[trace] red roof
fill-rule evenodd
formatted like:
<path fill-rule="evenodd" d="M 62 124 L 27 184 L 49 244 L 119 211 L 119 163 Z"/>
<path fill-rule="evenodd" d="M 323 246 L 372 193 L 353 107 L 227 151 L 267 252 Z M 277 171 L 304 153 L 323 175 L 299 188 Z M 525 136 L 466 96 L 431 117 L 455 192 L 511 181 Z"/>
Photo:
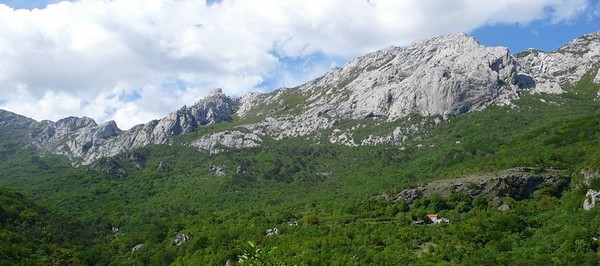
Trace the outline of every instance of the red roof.
<path fill-rule="evenodd" d="M 438 215 L 436 214 L 430 214 L 426 215 L 426 216 L 431 219 L 432 218 L 438 218 Z"/>

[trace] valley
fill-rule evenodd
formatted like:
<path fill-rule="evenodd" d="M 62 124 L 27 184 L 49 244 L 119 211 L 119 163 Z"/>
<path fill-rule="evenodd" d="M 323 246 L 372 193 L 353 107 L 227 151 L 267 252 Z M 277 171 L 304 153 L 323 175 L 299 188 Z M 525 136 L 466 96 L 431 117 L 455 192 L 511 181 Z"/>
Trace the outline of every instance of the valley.
<path fill-rule="evenodd" d="M 110 122 L 99 125 L 91 119 L 71 117 L 55 122 L 40 122 L 5 111 L 0 111 L 0 182 L 2 201 L 0 212 L 0 261 L 9 265 L 234 265 L 245 252 L 272 248 L 265 265 L 516 265 L 597 265 L 599 260 L 600 216 L 597 208 L 582 209 L 588 190 L 600 190 L 600 163 L 599 61 L 600 33 L 595 32 L 574 41 L 547 57 L 559 57 L 566 70 L 554 65 L 552 74 L 540 66 L 534 52 L 512 56 L 504 47 L 483 47 L 468 35 L 456 34 L 420 41 L 404 48 L 392 47 L 360 58 L 296 88 L 285 88 L 266 94 L 251 94 L 234 100 L 216 89 L 211 95 L 164 118 L 123 131 Z M 471 193 L 484 178 L 516 168 L 552 181 L 531 187 L 514 179 L 488 186 L 509 186 L 529 193 Z M 413 200 L 389 197 L 413 188 L 461 182 L 462 188 L 429 189 Z M 448 219 L 448 224 L 414 224 L 432 213 Z M 187 240 L 174 244 L 174 240 L 184 234 Z M 267 230 L 278 228 L 278 234 L 267 235 Z"/>

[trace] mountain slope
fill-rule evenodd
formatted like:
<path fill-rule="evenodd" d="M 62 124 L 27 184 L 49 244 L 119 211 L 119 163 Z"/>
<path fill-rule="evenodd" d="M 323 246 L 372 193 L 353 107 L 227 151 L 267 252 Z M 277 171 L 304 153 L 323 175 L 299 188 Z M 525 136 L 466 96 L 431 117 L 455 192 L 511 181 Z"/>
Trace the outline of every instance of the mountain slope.
<path fill-rule="evenodd" d="M 464 34 L 452 34 L 415 42 L 408 47 L 390 47 L 358 58 L 348 63 L 342 68 L 335 68 L 321 77 L 295 88 L 283 88 L 267 94 L 251 93 L 236 101 L 217 90 L 190 107 L 183 107 L 163 118 L 122 132 L 112 121 L 98 126 L 92 119 L 71 117 L 54 122 L 47 121 L 37 122 L 5 112 L 1 113 L 2 127 L 21 128 L 21 143 L 32 144 L 42 151 L 67 156 L 75 165 L 86 164 L 149 144 L 183 144 L 216 153 L 228 148 L 258 147 L 266 138 L 278 139 L 305 136 L 315 140 L 348 145 L 362 145 L 395 144 L 401 146 L 411 139 L 415 132 L 427 129 L 429 125 L 410 122 L 410 114 L 435 118 L 434 125 L 447 118 L 469 112 L 481 110 L 490 105 L 507 105 L 524 93 L 561 93 L 589 71 L 596 83 L 600 79 L 597 73 L 600 56 L 600 33 L 596 32 L 577 39 L 552 53 L 529 50 L 514 57 L 505 47 L 483 47 L 475 39 Z M 356 138 L 357 130 L 368 125 L 381 128 L 377 134 L 368 134 L 362 138 Z M 199 130 L 220 122 L 226 122 L 216 130 Z M 187 135 L 177 140 L 173 137 Z"/>
<path fill-rule="evenodd" d="M 546 86 L 556 89 L 567 84 L 574 84 L 580 80 L 584 75 L 590 71 L 594 71 L 593 80 L 596 83 L 600 83 L 600 74 L 596 73 L 600 63 L 600 31 L 596 31 L 585 35 L 574 40 L 555 51 L 551 52 L 545 52 L 532 49 L 523 52 L 517 55 L 518 60 L 523 63 L 527 70 L 531 72 L 535 76 L 538 83 L 542 83 Z"/>
<path fill-rule="evenodd" d="M 373 100 L 373 114 L 350 108 L 348 114 L 337 109 L 353 97 L 360 99 L 362 93 L 388 93 L 375 87 L 358 86 L 386 71 L 387 64 L 373 59 L 402 54 L 404 59 L 420 60 L 418 54 L 439 56 L 420 42 L 406 48 L 390 48 L 367 56 L 331 73 L 362 69 L 350 82 L 317 80 L 293 89 L 282 89 L 265 95 L 253 94 L 238 101 L 216 92 L 202 101 L 196 110 L 187 107 L 164 118 L 128 131 L 114 130 L 115 136 L 93 139 L 88 153 L 78 150 L 93 163 L 72 168 L 64 156 L 39 155 L 32 141 L 53 131 L 50 148 L 62 147 L 68 153 L 70 140 L 97 132 L 102 127 L 85 118 L 68 118 L 61 122 L 38 122 L 9 113 L 0 113 L 17 128 L 2 127 L 16 137 L 14 142 L 2 142 L 4 160 L 0 160 L 0 185 L 19 190 L 38 204 L 72 220 L 102 228 L 105 234 L 94 239 L 99 245 L 72 253 L 75 260 L 88 265 L 221 265 L 235 261 L 248 249 L 244 244 L 253 240 L 260 248 L 279 247 L 269 256 L 288 265 L 597 265 L 600 252 L 600 208 L 583 209 L 587 191 L 600 189 L 600 105 L 596 97 L 600 88 L 590 68 L 576 83 L 565 84 L 561 94 L 538 93 L 540 80 L 514 58 L 504 56 L 505 49 L 481 47 L 464 35 L 451 35 L 424 41 L 431 44 L 445 38 L 465 40 L 462 44 L 438 43 L 450 51 L 479 51 L 475 54 L 457 54 L 443 64 L 450 64 L 456 80 L 443 88 L 424 88 L 419 96 L 452 88 L 483 101 L 471 110 L 448 97 L 447 113 L 415 113 L 390 119 L 390 108 L 379 109 L 378 99 Z M 507 67 L 492 67 L 491 62 L 473 62 L 470 69 L 454 63 L 473 57 L 486 59 L 499 54 Z M 403 81 L 418 73 L 424 77 L 430 69 L 416 67 L 388 86 L 403 88 Z M 377 195 L 401 195 L 406 191 L 422 190 L 411 203 Z M 524 175 L 504 172 L 501 183 L 488 178 L 515 167 L 531 171 Z M 447 219 L 448 224 L 420 224 L 431 213 Z M 95 160 L 98 151 L 119 151 L 117 144 L 124 146 L 120 154 Z M 490 90 L 508 94 L 509 105 L 486 93 Z M 294 120 L 315 117 L 323 124 Z M 487 81 L 494 83 L 470 88 L 468 84 Z M 418 63 L 434 68 L 432 60 L 424 59 Z M 338 88 L 311 86 L 322 81 L 326 86 L 345 85 Z M 413 63 L 397 61 L 398 70 Z M 431 77 L 445 79 L 444 74 L 433 71 Z M 40 128 L 52 129 L 32 136 Z M 319 116 L 324 107 L 333 108 Z M 329 97 L 327 102 L 319 102 L 320 97 Z M 243 105 L 251 98 L 257 103 Z M 377 69 L 366 70 L 372 63 Z M 505 76 L 504 84 L 496 79 Z"/>
<path fill-rule="evenodd" d="M 94 228 L 85 228 L 81 225 L 75 224 L 39 206 L 21 194 L 5 188 L 0 188 L 0 261 L 2 265 L 74 265 L 72 253 L 80 252 L 83 247 L 90 248 L 94 238 L 98 237 Z"/>
<path fill-rule="evenodd" d="M 480 110 L 491 104 L 509 104 L 511 99 L 516 99 L 520 91 L 534 88 L 533 78 L 520 72 L 521 67 L 505 47 L 483 47 L 474 39 L 464 34 L 454 34 L 416 42 L 407 47 L 391 47 L 363 56 L 348 63 L 342 68 L 335 68 L 320 78 L 293 89 L 282 89 L 266 95 L 251 94 L 242 98 L 238 114 L 241 118 L 254 117 L 268 117 L 264 121 L 248 128 L 261 131 L 262 134 L 281 136 L 300 136 L 309 134 L 318 129 L 330 128 L 336 120 L 348 119 L 381 118 L 390 122 L 415 113 L 425 116 L 436 115 L 456 115 L 475 110 Z"/>
<path fill-rule="evenodd" d="M 75 220 L 99 225 L 109 231 L 113 226 L 120 229 L 119 234 L 110 236 L 91 257 L 121 265 L 221 265 L 241 254 L 240 247 L 250 239 L 262 246 L 278 246 L 273 256 L 289 265 L 357 265 L 464 264 L 541 264 L 551 259 L 559 265 L 570 264 L 585 265 L 597 257 L 598 247 L 592 237 L 598 237 L 599 208 L 588 212 L 581 209 L 587 187 L 577 188 L 582 179 L 579 174 L 583 168 L 593 176 L 598 171 L 600 134 L 597 101 L 572 98 L 574 91 L 561 95 L 526 95 L 513 102 L 513 106 L 495 106 L 456 117 L 425 132 L 418 133 L 422 147 L 408 146 L 404 150 L 392 145 L 350 147 L 326 143 L 318 144 L 304 138 L 289 138 L 284 141 L 264 140 L 261 146 L 248 149 L 229 149 L 217 154 L 209 154 L 190 147 L 171 145 L 150 145 L 113 157 L 99 160 L 90 167 L 64 168 L 46 156 L 37 159 L 25 154 L 11 166 L 0 162 L 0 183 L 22 191 L 44 206 Z M 570 187 L 562 193 L 542 184 L 526 198 L 472 197 L 465 193 L 426 194 L 409 206 L 402 201 L 375 200 L 375 196 L 383 193 L 394 195 L 405 189 L 440 179 L 458 183 L 464 174 L 485 176 L 493 171 L 528 165 L 536 175 L 547 175 L 557 168 L 572 179 Z M 450 225 L 412 225 L 432 212 L 450 220 Z M 186 234 L 190 240 L 178 246 L 172 243 L 178 234 Z M 266 229 L 280 228 L 280 236 L 266 236 Z M 507 204 L 511 209 L 504 212 L 498 210 L 500 204 Z M 481 184 L 475 181 L 472 188 L 466 181 L 463 185 L 472 190 Z M 498 191 L 506 188 L 491 183 Z M 511 182 L 509 187 L 519 186 L 519 182 Z M 591 188 L 599 189 L 597 180 Z"/>
<path fill-rule="evenodd" d="M 20 140 L 21 145 L 32 144 L 39 149 L 53 154 L 64 155 L 76 164 L 88 164 L 100 158 L 113 156 L 125 151 L 150 144 L 158 144 L 169 143 L 172 136 L 195 131 L 198 127 L 212 123 L 218 123 L 231 120 L 230 115 L 234 113 L 233 101 L 219 90 L 215 90 L 208 96 L 190 107 L 184 106 L 179 110 L 159 120 L 155 120 L 145 124 L 136 126 L 127 131 L 121 131 L 113 120 L 101 125 L 96 124 L 93 119 L 85 117 L 81 118 L 73 117 L 64 118 L 56 122 L 48 121 L 37 122 L 31 119 L 5 111 L 0 112 L 0 129 L 7 130 L 21 135 Z"/>

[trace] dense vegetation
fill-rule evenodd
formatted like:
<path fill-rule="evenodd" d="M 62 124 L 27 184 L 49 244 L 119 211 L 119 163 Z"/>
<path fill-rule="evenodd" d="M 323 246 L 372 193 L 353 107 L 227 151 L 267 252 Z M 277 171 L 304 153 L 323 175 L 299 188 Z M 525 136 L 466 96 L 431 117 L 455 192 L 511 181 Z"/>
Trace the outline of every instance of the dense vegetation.
<path fill-rule="evenodd" d="M 445 120 L 437 126 L 425 127 L 405 146 L 346 147 L 301 139 L 266 140 L 260 148 L 231 150 L 215 155 L 179 146 L 154 145 L 100 161 L 90 166 L 73 168 L 60 157 L 39 154 L 31 149 L 13 149 L 4 138 L 0 152 L 0 185 L 23 193 L 27 198 L 11 190 L 1 190 L 0 229 L 0 264 L 49 264 L 60 259 L 60 264 L 105 265 L 219 265 L 262 254 L 269 257 L 265 264 L 308 265 L 404 265 L 408 264 L 525 265 L 597 265 L 599 258 L 600 218 L 597 208 L 586 212 L 581 207 L 588 187 L 581 183 L 581 171 L 596 172 L 600 161 L 600 105 L 595 99 L 599 87 L 585 78 L 564 95 L 525 95 L 512 106 L 494 107 Z M 486 197 L 471 197 L 458 193 L 421 199 L 410 206 L 402 201 L 374 200 L 374 196 L 384 192 L 391 194 L 413 185 L 438 179 L 511 168 L 520 166 L 562 169 L 573 178 L 571 188 L 561 194 L 542 189 L 526 200 L 501 199 L 511 210 L 498 211 L 498 202 Z M 449 224 L 429 225 L 411 224 L 429 213 L 436 213 L 451 220 Z M 407 121 L 385 124 L 365 121 L 365 132 L 376 132 Z M 189 241 L 175 246 L 172 240 L 180 233 L 188 235 Z M 411 123 L 431 124 L 434 118 L 412 117 Z M 280 235 L 266 236 L 264 231 L 276 227 L 282 230 Z M 342 121 L 339 125 L 351 127 L 357 121 Z M 600 182 L 596 181 L 590 185 L 598 190 Z M 213 126 L 227 129 L 227 123 Z"/>
<path fill-rule="evenodd" d="M 5 265 L 15 262 L 22 265 L 65 265 L 78 261 L 71 256 L 74 251 L 81 255 L 85 254 L 85 250 L 91 247 L 97 242 L 102 241 L 103 237 L 97 228 L 91 227 L 87 228 L 69 221 L 54 214 L 30 201 L 21 194 L 8 189 L 0 189 L 0 264 Z"/>

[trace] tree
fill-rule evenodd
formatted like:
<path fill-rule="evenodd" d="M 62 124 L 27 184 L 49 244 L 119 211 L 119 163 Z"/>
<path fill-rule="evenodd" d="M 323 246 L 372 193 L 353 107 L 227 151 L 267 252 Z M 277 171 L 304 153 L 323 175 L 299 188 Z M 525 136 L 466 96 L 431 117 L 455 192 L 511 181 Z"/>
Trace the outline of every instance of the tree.
<path fill-rule="evenodd" d="M 260 248 L 257 244 L 252 241 L 248 241 L 247 246 L 243 248 L 243 254 L 238 257 L 242 265 L 259 266 L 267 266 L 284 265 L 280 263 L 276 263 L 272 261 L 272 254 L 276 249 L 276 247 L 272 247 Z"/>

